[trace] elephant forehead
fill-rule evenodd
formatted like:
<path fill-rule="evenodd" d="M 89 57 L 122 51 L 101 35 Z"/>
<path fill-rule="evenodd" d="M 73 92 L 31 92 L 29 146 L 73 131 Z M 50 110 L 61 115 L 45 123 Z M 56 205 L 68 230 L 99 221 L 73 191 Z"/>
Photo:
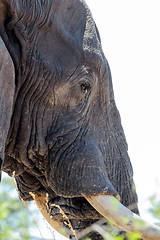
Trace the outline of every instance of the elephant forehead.
<path fill-rule="evenodd" d="M 72 72 L 76 68 L 80 61 L 80 58 L 78 58 L 76 52 L 75 54 L 75 50 L 72 50 L 69 45 L 65 42 L 60 37 L 49 32 L 46 33 L 42 32 L 38 37 L 36 47 L 39 53 L 39 55 L 41 59 L 48 68 L 55 72 L 61 73 L 61 75 L 66 74 L 68 73 L 66 72 Z"/>
<path fill-rule="evenodd" d="M 84 62 L 88 63 L 94 59 L 94 61 L 102 58 L 102 51 L 99 36 L 91 14 L 83 0 L 73 0 L 35 1 L 8 1 L 12 15 L 12 21 L 9 26 L 17 30 L 16 31 L 20 32 L 23 37 L 19 35 L 22 45 L 23 53 L 28 54 L 30 58 L 32 54 L 42 57 L 46 64 L 49 64 L 52 69 L 57 69 L 60 71 L 67 71 L 68 69 L 72 69 Z M 90 60 L 88 54 L 92 56 Z"/>

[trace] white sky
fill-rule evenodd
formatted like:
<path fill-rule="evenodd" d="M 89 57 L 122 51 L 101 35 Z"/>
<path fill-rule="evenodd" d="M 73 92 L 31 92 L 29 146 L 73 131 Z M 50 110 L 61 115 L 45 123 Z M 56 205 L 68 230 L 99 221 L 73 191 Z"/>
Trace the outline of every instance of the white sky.
<path fill-rule="evenodd" d="M 139 205 L 141 213 L 143 217 L 152 221 L 147 213 L 148 203 L 147 198 L 155 193 L 160 194 L 160 175 L 159 173 L 160 167 L 160 96 L 159 92 L 160 88 L 160 14 L 159 10 L 160 4 L 159 0 L 86 0 L 92 12 L 94 18 L 99 30 L 102 42 L 103 49 L 111 68 L 116 102 L 121 115 L 123 126 L 129 147 L 129 153 L 134 170 L 134 178 L 136 183 L 139 200 Z M 61 237 L 56 239 L 64 239 Z"/>

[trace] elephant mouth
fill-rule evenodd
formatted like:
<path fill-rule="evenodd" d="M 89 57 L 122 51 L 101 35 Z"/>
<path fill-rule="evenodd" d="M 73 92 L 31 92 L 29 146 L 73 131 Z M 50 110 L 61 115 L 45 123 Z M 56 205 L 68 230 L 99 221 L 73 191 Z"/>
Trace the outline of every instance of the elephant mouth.
<path fill-rule="evenodd" d="M 64 221 L 65 216 L 66 217 L 70 220 L 84 221 L 89 221 L 90 219 L 97 220 L 103 217 L 99 214 L 89 203 L 85 198 L 68 198 L 58 197 L 53 199 L 52 199 L 47 203 L 50 215 L 52 218 L 58 221 Z M 84 228 L 83 223 L 82 226 L 78 225 L 78 227 L 79 228 Z M 73 226 L 75 230 L 76 227 L 77 229 L 77 226 Z"/>
<path fill-rule="evenodd" d="M 102 218 L 103 218 L 102 215 L 97 212 L 90 204 L 85 198 L 81 197 L 74 198 L 70 198 L 58 197 L 49 199 L 48 193 L 47 195 L 41 195 L 30 193 L 40 211 L 44 217 L 53 228 L 60 233 L 63 233 L 68 239 L 70 236 L 74 236 L 76 235 L 87 227 L 91 225 L 96 221 Z"/>

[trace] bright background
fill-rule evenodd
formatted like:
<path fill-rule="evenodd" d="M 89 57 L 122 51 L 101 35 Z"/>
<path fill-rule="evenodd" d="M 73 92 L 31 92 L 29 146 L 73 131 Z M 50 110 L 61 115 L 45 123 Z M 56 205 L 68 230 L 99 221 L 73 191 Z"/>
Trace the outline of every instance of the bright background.
<path fill-rule="evenodd" d="M 160 88 L 160 12 L 160 4 L 159 0 L 86 0 L 92 12 L 94 18 L 99 30 L 102 42 L 104 52 L 109 62 L 111 69 L 116 102 L 122 118 L 122 123 L 126 136 L 129 147 L 129 153 L 134 170 L 134 177 L 139 198 L 139 206 L 141 214 L 144 218 L 151 222 L 155 221 L 148 212 L 150 206 L 148 198 L 156 193 L 160 197 L 160 173 L 159 175 L 160 166 L 160 96 L 159 92 Z M 53 238 L 52 234 L 49 235 L 49 230 L 44 230 L 45 223 L 41 221 L 40 226 L 41 232 L 46 233 L 44 237 Z M 61 240 L 66 239 L 61 236 L 55 238 Z M 36 233 L 36 228 L 34 229 Z"/>

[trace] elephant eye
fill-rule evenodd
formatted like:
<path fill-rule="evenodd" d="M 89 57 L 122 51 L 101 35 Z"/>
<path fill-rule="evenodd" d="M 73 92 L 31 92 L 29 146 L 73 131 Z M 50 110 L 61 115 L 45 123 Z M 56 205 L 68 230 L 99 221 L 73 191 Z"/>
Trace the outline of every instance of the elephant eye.
<path fill-rule="evenodd" d="M 79 86 L 81 86 L 81 89 L 83 93 L 85 93 L 89 91 L 90 89 L 91 88 L 89 83 L 83 83 Z"/>

